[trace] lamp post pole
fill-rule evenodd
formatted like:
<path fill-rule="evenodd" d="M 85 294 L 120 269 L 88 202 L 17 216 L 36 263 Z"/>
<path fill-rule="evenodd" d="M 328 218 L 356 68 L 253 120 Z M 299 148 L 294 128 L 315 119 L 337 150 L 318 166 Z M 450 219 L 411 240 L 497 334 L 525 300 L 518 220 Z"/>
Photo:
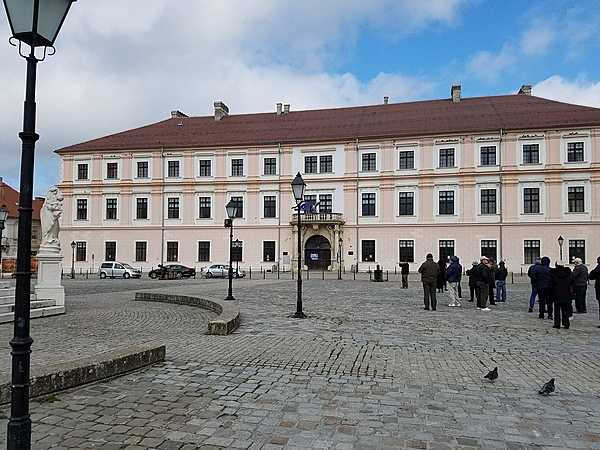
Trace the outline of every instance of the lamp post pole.
<path fill-rule="evenodd" d="M 75 260 L 75 256 L 76 242 L 74 241 L 72 241 L 71 245 L 72 251 L 72 255 L 71 274 L 71 278 L 74 279 L 75 279 L 75 269 L 74 264 Z"/>
<path fill-rule="evenodd" d="M 297 231 L 298 235 L 297 248 L 297 304 L 296 312 L 290 317 L 299 318 L 306 318 L 306 316 L 303 312 L 302 297 L 302 240 L 301 217 L 301 211 L 305 203 L 303 200 L 303 196 L 306 185 L 299 172 L 298 172 L 291 184 L 294 198 L 296 203 L 297 219 Z"/>
<path fill-rule="evenodd" d="M 232 293 L 233 267 L 232 269 L 232 252 L 233 246 L 232 248 L 233 236 L 233 219 L 229 219 L 229 226 L 230 230 L 229 241 L 229 256 L 228 279 L 228 294 L 225 300 L 235 300 L 235 299 Z"/>
<path fill-rule="evenodd" d="M 341 280 L 342 278 L 342 239 L 340 238 L 338 242 L 338 261 L 339 259 L 338 268 L 338 280 Z"/>
<path fill-rule="evenodd" d="M 563 248 L 564 238 L 561 236 L 560 235 L 558 239 L 559 249 L 559 257 L 562 264 L 563 256 Z"/>

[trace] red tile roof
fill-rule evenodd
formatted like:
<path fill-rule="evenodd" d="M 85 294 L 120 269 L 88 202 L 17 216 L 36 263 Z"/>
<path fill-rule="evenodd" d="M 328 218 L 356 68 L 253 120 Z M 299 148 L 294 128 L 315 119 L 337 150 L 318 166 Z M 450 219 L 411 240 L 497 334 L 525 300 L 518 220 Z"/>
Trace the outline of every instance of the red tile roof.
<path fill-rule="evenodd" d="M 330 109 L 294 111 L 287 114 L 265 113 L 232 115 L 216 122 L 212 116 L 200 117 L 172 118 L 146 126 L 59 149 L 57 153 L 98 150 L 205 147 L 251 145 L 268 145 L 376 138 L 400 138 L 461 133 L 493 132 L 499 130 L 524 130 L 600 126 L 600 109 L 564 103 L 527 95 L 506 95 L 470 98 L 465 98 L 454 104 L 450 99 Z"/>
<path fill-rule="evenodd" d="M 8 217 L 11 218 L 18 218 L 19 192 L 4 182 L 0 176 L 0 206 L 6 206 L 9 212 Z M 33 199 L 33 212 L 32 214 L 33 220 L 40 220 L 40 212 L 44 202 L 43 198 L 37 197 Z"/>

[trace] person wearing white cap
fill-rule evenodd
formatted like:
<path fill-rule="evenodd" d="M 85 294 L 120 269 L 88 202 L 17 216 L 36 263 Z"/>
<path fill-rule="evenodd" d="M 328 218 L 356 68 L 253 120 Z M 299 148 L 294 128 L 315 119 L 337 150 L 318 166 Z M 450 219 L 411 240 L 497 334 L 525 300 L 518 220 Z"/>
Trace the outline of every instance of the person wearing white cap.
<path fill-rule="evenodd" d="M 581 314 L 587 312 L 586 297 L 587 289 L 588 271 L 587 267 L 580 258 L 574 258 L 573 261 L 574 266 L 573 273 L 573 282 L 575 297 L 575 306 L 576 312 Z"/>

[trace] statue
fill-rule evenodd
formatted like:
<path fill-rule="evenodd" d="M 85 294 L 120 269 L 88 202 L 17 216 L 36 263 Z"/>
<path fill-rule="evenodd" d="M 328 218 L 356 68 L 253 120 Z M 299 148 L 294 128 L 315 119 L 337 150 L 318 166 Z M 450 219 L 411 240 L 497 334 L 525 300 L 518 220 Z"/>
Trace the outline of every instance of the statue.
<path fill-rule="evenodd" d="M 53 186 L 49 190 L 40 213 L 42 237 L 40 250 L 44 250 L 54 253 L 60 253 L 60 242 L 58 238 L 60 229 L 59 223 L 59 219 L 62 214 L 63 208 L 63 195 L 57 187 Z"/>

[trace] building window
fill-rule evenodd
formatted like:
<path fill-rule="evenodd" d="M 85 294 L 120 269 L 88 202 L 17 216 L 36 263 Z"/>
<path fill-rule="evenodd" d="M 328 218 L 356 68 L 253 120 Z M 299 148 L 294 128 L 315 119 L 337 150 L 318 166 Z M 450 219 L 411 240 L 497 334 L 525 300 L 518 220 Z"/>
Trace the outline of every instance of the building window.
<path fill-rule="evenodd" d="M 239 196 L 235 196 L 231 197 L 231 200 L 237 208 L 237 213 L 235 217 L 236 218 L 243 218 L 243 197 Z"/>
<path fill-rule="evenodd" d="M 180 218 L 179 207 L 179 198 L 168 198 L 168 216 L 167 214 L 168 219 L 178 219 Z"/>
<path fill-rule="evenodd" d="M 414 262 L 414 240 L 399 240 L 399 262 Z"/>
<path fill-rule="evenodd" d="M 240 177 L 244 176 L 244 163 L 243 159 L 232 159 L 231 162 L 231 175 Z"/>
<path fill-rule="evenodd" d="M 148 218 L 148 199 L 146 198 L 137 198 L 136 201 L 136 219 L 141 220 L 149 219 Z"/>
<path fill-rule="evenodd" d="M 168 161 L 168 177 L 171 178 L 178 178 L 180 175 L 180 168 L 179 161 Z"/>
<path fill-rule="evenodd" d="M 240 241 L 240 245 L 237 247 L 233 247 L 232 250 L 232 261 L 235 262 L 239 262 L 243 261 L 243 242 Z"/>
<path fill-rule="evenodd" d="M 330 194 L 320 194 L 319 197 L 319 212 L 324 213 L 331 213 L 332 211 L 332 195 Z"/>
<path fill-rule="evenodd" d="M 267 218 L 275 218 L 276 216 L 276 197 L 274 196 L 265 196 L 263 201 L 264 205 L 264 217 Z"/>
<path fill-rule="evenodd" d="M 118 177 L 118 163 L 107 163 L 106 166 L 106 178 L 109 179 L 117 179 Z"/>
<path fill-rule="evenodd" d="M 568 211 L 571 213 L 581 213 L 585 212 L 585 195 L 583 186 L 579 186 L 575 187 L 568 187 Z"/>
<path fill-rule="evenodd" d="M 414 192 L 399 192 L 399 216 L 414 216 Z"/>
<path fill-rule="evenodd" d="M 178 260 L 178 242 L 172 241 L 168 242 L 167 243 L 167 262 L 177 262 Z"/>
<path fill-rule="evenodd" d="M 535 214 L 540 213 L 540 192 L 539 188 L 524 188 L 523 194 L 524 210 L 524 214 Z"/>
<path fill-rule="evenodd" d="M 199 197 L 199 218 L 202 219 L 207 219 L 211 218 L 211 197 Z"/>
<path fill-rule="evenodd" d="M 584 142 L 573 142 L 567 144 L 567 162 L 584 162 Z"/>
<path fill-rule="evenodd" d="M 147 260 L 147 242 L 136 242 L 135 245 L 135 261 L 138 262 L 146 262 Z"/>
<path fill-rule="evenodd" d="M 451 256 L 455 256 L 455 251 L 454 240 L 440 240 L 439 243 L 439 258 L 445 261 Z"/>
<path fill-rule="evenodd" d="M 105 261 L 116 261 L 116 249 L 117 243 L 113 241 L 108 241 L 106 242 L 105 243 Z"/>
<path fill-rule="evenodd" d="M 400 151 L 399 154 L 399 169 L 401 170 L 414 169 L 415 166 L 414 161 L 414 151 L 410 150 L 412 151 Z"/>
<path fill-rule="evenodd" d="M 496 189 L 481 189 L 481 214 L 497 214 L 496 199 Z"/>
<path fill-rule="evenodd" d="M 439 215 L 454 215 L 454 191 L 439 191 Z"/>
<path fill-rule="evenodd" d="M 77 179 L 80 180 L 87 180 L 88 178 L 88 164 L 84 163 L 80 164 L 78 164 L 77 175 Z"/>
<path fill-rule="evenodd" d="M 199 176 L 202 177 L 211 177 L 211 165 L 212 161 L 210 160 L 199 160 Z"/>
<path fill-rule="evenodd" d="M 87 220 L 87 199 L 77 199 L 77 220 Z"/>
<path fill-rule="evenodd" d="M 539 144 L 524 144 L 522 150 L 523 148 L 523 164 L 539 164 Z"/>
<path fill-rule="evenodd" d="M 481 243 L 481 251 L 480 255 L 485 256 L 489 258 L 492 258 L 495 262 L 497 259 L 497 241 L 495 240 L 482 240 Z"/>
<path fill-rule="evenodd" d="M 317 173 L 317 156 L 305 156 L 304 163 L 304 171 L 306 174 Z"/>
<path fill-rule="evenodd" d="M 276 158 L 270 157 L 268 158 L 264 158 L 264 175 L 276 175 L 277 171 L 277 169 Z"/>
<path fill-rule="evenodd" d="M 363 153 L 362 156 L 362 171 L 365 172 L 370 172 L 375 171 L 377 170 L 376 165 L 376 153 Z"/>
<path fill-rule="evenodd" d="M 307 194 L 309 195 L 304 195 L 304 202 L 306 205 L 306 213 L 316 213 L 317 195 L 311 194 Z"/>
<path fill-rule="evenodd" d="M 138 161 L 137 164 L 137 178 L 148 178 L 149 176 L 149 165 L 147 161 Z"/>
<path fill-rule="evenodd" d="M 209 262 L 210 260 L 210 241 L 199 241 L 198 244 L 198 261 L 201 262 Z"/>
<path fill-rule="evenodd" d="M 88 243 L 79 241 L 80 242 L 76 242 L 76 250 L 75 254 L 76 258 L 76 261 L 81 262 L 83 262 L 87 260 L 87 244 Z"/>
<path fill-rule="evenodd" d="M 455 148 L 449 148 L 445 149 L 439 149 L 439 168 L 451 168 L 455 167 Z"/>
<path fill-rule="evenodd" d="M 275 241 L 264 241 L 263 244 L 263 261 L 266 262 L 274 262 L 275 260 L 275 245 L 276 245 Z"/>
<path fill-rule="evenodd" d="M 480 148 L 480 166 L 496 166 L 496 146 L 484 146 Z"/>
<path fill-rule="evenodd" d="M 540 257 L 540 240 L 524 240 L 524 264 L 531 264 L 535 263 L 536 259 Z"/>
<path fill-rule="evenodd" d="M 376 193 L 362 193 L 362 216 L 376 216 Z"/>
<path fill-rule="evenodd" d="M 333 159 L 332 155 L 324 155 L 319 158 L 319 169 L 320 173 L 332 173 L 333 171 L 333 162 L 332 164 Z"/>
<path fill-rule="evenodd" d="M 116 220 L 117 218 L 117 199 L 115 198 L 109 198 L 111 199 L 106 199 L 106 219 L 109 220 Z"/>
<path fill-rule="evenodd" d="M 361 240 L 361 253 L 363 262 L 373 262 L 376 260 L 375 247 L 375 240 Z"/>
<path fill-rule="evenodd" d="M 580 258 L 585 265 L 585 240 L 569 240 L 569 261 L 572 262 L 574 258 Z"/>

